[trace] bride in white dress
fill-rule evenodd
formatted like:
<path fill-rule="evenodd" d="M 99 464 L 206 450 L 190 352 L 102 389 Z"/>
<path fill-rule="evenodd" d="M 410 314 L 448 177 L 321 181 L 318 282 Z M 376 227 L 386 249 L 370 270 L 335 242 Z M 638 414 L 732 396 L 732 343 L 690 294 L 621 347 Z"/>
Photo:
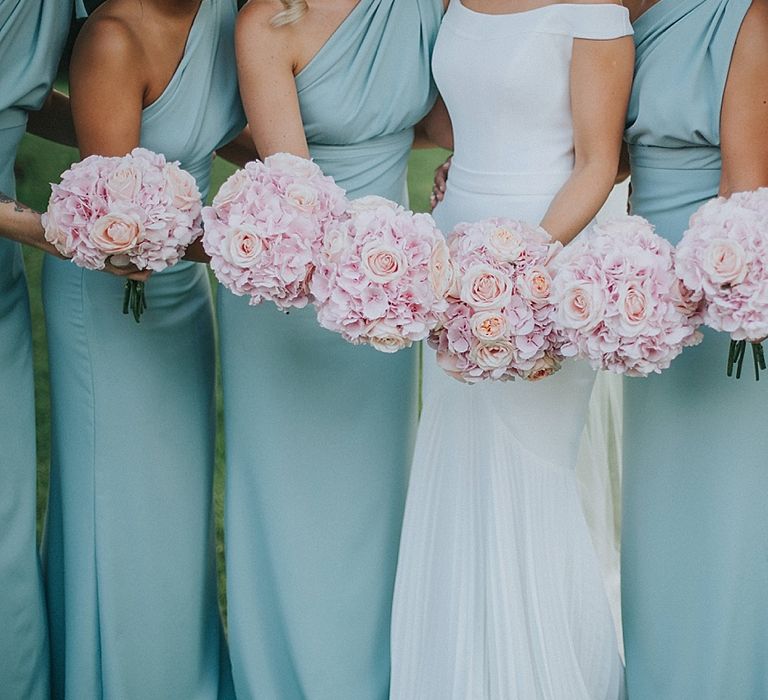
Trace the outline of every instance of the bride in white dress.
<path fill-rule="evenodd" d="M 597 558 L 580 503 L 575 467 L 595 374 L 585 363 L 569 361 L 557 375 L 540 382 L 462 384 L 441 372 L 430 351 L 425 358 L 425 398 L 408 495 L 393 610 L 391 699 L 398 700 L 616 700 L 623 696 L 623 676 L 618 644 Z M 439 226 L 448 233 L 459 222 L 502 216 L 539 223 L 555 238 L 566 244 L 589 224 L 610 194 L 615 178 L 633 69 L 632 31 L 626 9 L 612 2 L 542 4 L 533 0 L 451 0 L 434 52 L 434 74 L 453 127 L 454 156 L 444 200 L 434 212 Z M 431 119 L 433 134 L 449 121 L 440 104 Z"/>

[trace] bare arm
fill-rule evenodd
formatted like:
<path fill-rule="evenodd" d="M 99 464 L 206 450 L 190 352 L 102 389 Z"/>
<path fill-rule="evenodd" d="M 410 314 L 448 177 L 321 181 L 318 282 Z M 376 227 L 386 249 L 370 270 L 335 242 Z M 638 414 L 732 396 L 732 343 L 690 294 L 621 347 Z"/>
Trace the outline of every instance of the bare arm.
<path fill-rule="evenodd" d="M 242 167 L 249 162 L 258 159 L 259 155 L 253 142 L 249 127 L 246 127 L 237 137 L 217 151 L 216 155 L 233 164 Z"/>
<path fill-rule="evenodd" d="M 541 224 L 554 238 L 565 244 L 569 242 L 591 222 L 605 202 L 616 182 L 623 134 L 634 69 L 634 46 L 631 37 L 602 41 L 575 39 L 571 72 L 571 98 L 574 127 L 575 159 L 574 169 L 570 177 L 554 199 Z"/>
<path fill-rule="evenodd" d="M 720 193 L 726 196 L 739 191 L 746 191 L 768 186 L 768 0 L 755 0 L 745 18 L 734 50 L 721 113 L 721 131 L 722 171 Z"/>
<path fill-rule="evenodd" d="M 0 191 L 0 235 L 11 240 L 40 249 L 47 253 L 59 256 L 55 248 L 45 240 L 41 219 L 38 213 Z"/>
<path fill-rule="evenodd" d="M 453 151 L 453 132 L 451 119 L 442 97 L 438 97 L 436 104 L 430 112 L 416 127 L 416 136 L 414 144 L 414 148 L 427 148 L 440 147 Z"/>
<path fill-rule="evenodd" d="M 143 55 L 140 44 L 130 29 L 117 19 L 110 17 L 93 17 L 84 27 L 76 43 L 70 70 L 71 104 L 77 137 L 82 158 L 94 154 L 105 156 L 123 156 L 139 145 L 143 102 L 146 87 L 141 70 Z"/>
<path fill-rule="evenodd" d="M 41 110 L 29 113 L 28 126 L 29 132 L 43 138 L 66 146 L 77 147 L 76 135 L 68 96 L 55 90 L 50 94 Z"/>
<path fill-rule="evenodd" d="M 278 28 L 271 26 L 270 21 L 276 11 L 272 3 L 252 2 L 241 11 L 238 18 L 235 40 L 241 94 L 253 142 L 260 155 L 266 157 L 278 152 L 287 152 L 308 159 L 309 150 L 304 130 L 294 76 L 295 64 L 293 49 L 297 40 L 295 27 L 287 26 Z"/>

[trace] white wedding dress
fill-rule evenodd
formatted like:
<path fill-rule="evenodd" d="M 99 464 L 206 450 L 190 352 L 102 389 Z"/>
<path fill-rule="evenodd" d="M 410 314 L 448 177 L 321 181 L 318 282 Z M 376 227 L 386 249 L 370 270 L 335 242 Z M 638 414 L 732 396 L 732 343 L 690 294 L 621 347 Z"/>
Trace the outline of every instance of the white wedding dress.
<path fill-rule="evenodd" d="M 599 564 L 582 507 L 575 470 L 595 374 L 585 363 L 569 361 L 556 376 L 539 382 L 462 384 L 440 371 L 428 349 L 425 353 L 424 404 L 410 482 L 393 609 L 391 698 L 395 700 L 616 700 L 623 697 L 623 674 L 618 644 Z M 574 39 L 608 40 L 632 33 L 626 9 L 609 4 L 556 4 L 517 14 L 491 15 L 471 11 L 458 0 L 451 1 L 438 38 L 433 61 L 435 77 L 452 119 L 456 146 L 445 198 L 434 213 L 440 228 L 449 232 L 456 223 L 501 215 L 538 223 L 572 170 L 574 152 L 570 94 L 570 66 Z"/>

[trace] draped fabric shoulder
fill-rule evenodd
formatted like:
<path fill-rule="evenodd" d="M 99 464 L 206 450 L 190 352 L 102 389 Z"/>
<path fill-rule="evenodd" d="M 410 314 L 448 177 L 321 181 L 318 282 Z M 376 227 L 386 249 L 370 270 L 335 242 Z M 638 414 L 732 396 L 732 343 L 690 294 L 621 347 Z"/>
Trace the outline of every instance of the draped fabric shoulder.
<path fill-rule="evenodd" d="M 303 122 L 312 156 L 324 170 L 334 173 L 336 180 L 354 196 L 375 193 L 397 200 L 405 198 L 403 177 L 413 138 L 413 127 L 432 107 L 437 94 L 430 73 L 431 54 L 443 14 L 442 0 L 361 0 L 352 12 L 306 67 L 296 77 Z"/>
<path fill-rule="evenodd" d="M 720 108 L 735 42 L 752 0 L 662 0 L 647 11 L 635 23 L 636 63 L 635 87 L 630 103 L 626 138 L 630 145 L 651 146 L 669 148 L 703 146 L 720 147 Z M 719 169 L 719 157 L 714 151 L 701 164 Z M 712 94 L 718 99 L 712 104 Z"/>
<path fill-rule="evenodd" d="M 196 177 L 201 192 L 206 195 L 208 191 L 212 153 L 218 148 L 232 140 L 245 127 L 245 117 L 237 90 L 232 89 L 235 61 L 233 37 L 237 6 L 235 0 L 203 0 L 190 32 L 183 57 L 173 77 L 159 98 L 145 109 L 142 116 L 141 140 L 144 147 L 164 153 L 169 160 L 180 160 L 181 166 Z"/>
<path fill-rule="evenodd" d="M 4 0 L 0 5 L 0 65 L 3 71 L 0 95 L 0 128 L 15 126 L 26 122 L 26 111 L 39 109 L 49 93 L 68 33 L 73 16 L 73 0 Z"/>
<path fill-rule="evenodd" d="M 622 597 L 629 698 L 636 700 L 768 698 L 768 610 L 764 604 L 768 562 L 765 533 L 768 527 L 764 498 L 768 488 L 766 457 L 768 445 L 761 418 L 765 401 L 765 386 L 750 379 L 730 380 L 724 372 L 729 336 L 705 328 L 703 343 L 687 350 L 664 373 L 641 380 L 625 379 L 624 480 L 622 551 Z M 636 21 L 637 65 L 626 136 L 630 149 L 633 212 L 649 219 L 671 243 L 678 243 L 695 209 L 718 193 L 721 177 L 720 123 L 723 94 L 739 32 L 751 0 L 661 0 Z"/>

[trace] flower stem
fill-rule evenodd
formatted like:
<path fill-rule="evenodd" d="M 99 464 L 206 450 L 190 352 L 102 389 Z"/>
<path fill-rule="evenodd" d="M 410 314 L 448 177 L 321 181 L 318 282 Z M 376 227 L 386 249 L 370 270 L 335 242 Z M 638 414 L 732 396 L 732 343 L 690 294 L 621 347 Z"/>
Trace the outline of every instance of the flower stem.
<path fill-rule="evenodd" d="M 136 323 L 139 323 L 142 314 L 147 308 L 144 282 L 129 280 L 126 282 L 123 307 L 123 313 L 127 315 L 131 313 Z"/>

